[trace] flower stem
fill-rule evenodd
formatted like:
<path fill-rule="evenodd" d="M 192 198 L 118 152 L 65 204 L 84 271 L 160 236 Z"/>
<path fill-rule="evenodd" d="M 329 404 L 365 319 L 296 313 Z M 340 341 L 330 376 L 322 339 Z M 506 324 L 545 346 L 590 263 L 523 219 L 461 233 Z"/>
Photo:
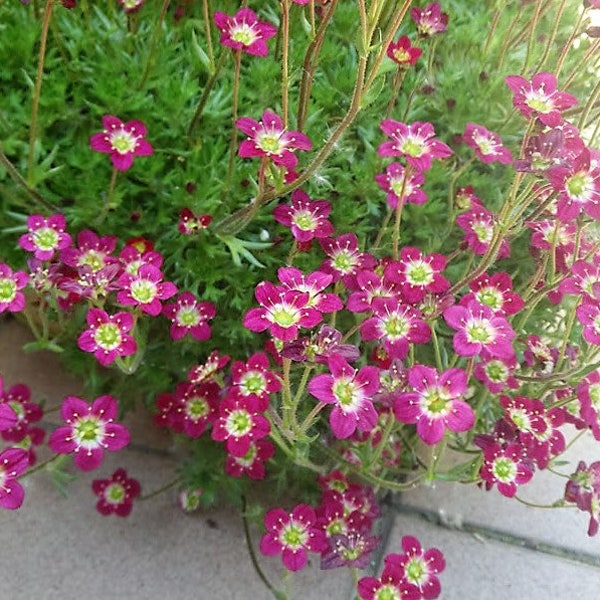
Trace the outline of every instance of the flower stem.
<path fill-rule="evenodd" d="M 118 173 L 118 170 L 113 166 L 111 177 L 105 201 L 101 210 L 96 220 L 95 221 L 95 225 L 99 225 L 103 222 L 106 217 L 111 206 L 114 195 Z"/>
<path fill-rule="evenodd" d="M 33 467 L 20 476 L 20 480 L 31 475 L 34 473 L 43 469 L 63 455 L 59 454 L 56 454 L 51 457 Z"/>
<path fill-rule="evenodd" d="M 148 500 L 155 497 L 168 490 L 175 486 L 175 485 L 181 481 L 181 477 L 177 477 L 168 483 L 164 485 L 156 490 L 145 495 L 140 496 L 137 501 L 143 501 Z"/>
<path fill-rule="evenodd" d="M 229 191 L 233 175 L 237 145 L 237 130 L 236 123 L 238 114 L 239 88 L 241 64 L 241 50 L 234 50 L 234 76 L 233 87 L 232 110 L 232 130 L 230 142 L 229 160 L 225 186 L 224 191 L 225 195 Z"/>
<path fill-rule="evenodd" d="M 152 38 L 150 43 L 150 47 L 144 71 L 137 89 L 142 89 L 146 82 L 150 72 L 158 44 L 158 37 L 170 3 L 170 0 L 163 0 L 163 2 L 159 16 L 153 32 Z"/>
<path fill-rule="evenodd" d="M 54 4 L 54 0 L 46 0 L 42 24 L 37 70 L 34 88 L 30 124 L 29 148 L 27 168 L 27 182 L 29 186 L 33 185 L 35 176 L 34 175 L 35 144 L 37 136 L 37 128 L 40 98 L 47 42 L 48 33 Z"/>
<path fill-rule="evenodd" d="M 289 38 L 290 0 L 281 0 L 282 20 L 281 28 L 282 30 L 282 69 L 281 82 L 282 104 L 282 118 L 283 128 L 286 129 L 288 125 L 288 115 L 289 71 Z"/>
<path fill-rule="evenodd" d="M 208 0 L 202 0 L 203 17 L 205 30 L 205 36 L 206 38 L 208 55 L 211 67 L 214 68 L 214 55 L 211 32 L 211 26 L 210 28 L 211 21 L 209 11 Z"/>

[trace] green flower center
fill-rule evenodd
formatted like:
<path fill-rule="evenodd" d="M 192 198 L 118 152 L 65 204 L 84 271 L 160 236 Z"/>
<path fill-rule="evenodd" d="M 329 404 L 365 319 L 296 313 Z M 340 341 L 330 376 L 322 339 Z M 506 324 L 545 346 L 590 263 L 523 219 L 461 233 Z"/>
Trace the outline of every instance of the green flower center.
<path fill-rule="evenodd" d="M 600 383 L 596 383 L 594 384 L 590 384 L 589 389 L 589 394 L 592 406 L 596 409 L 600 409 Z"/>
<path fill-rule="evenodd" d="M 488 243 L 491 241 L 493 234 L 493 227 L 486 223 L 480 222 L 476 222 L 472 224 L 472 228 L 475 233 L 477 237 L 479 242 L 484 243 Z"/>
<path fill-rule="evenodd" d="M 341 250 L 333 257 L 332 262 L 333 266 L 339 271 L 343 273 L 347 273 L 351 271 L 356 264 L 356 257 L 350 252 L 346 250 Z"/>
<path fill-rule="evenodd" d="M 197 421 L 209 414 L 209 405 L 205 398 L 198 396 L 194 396 L 186 400 L 186 415 L 193 420 Z"/>
<path fill-rule="evenodd" d="M 57 232 L 53 229 L 49 227 L 42 227 L 33 232 L 33 241 L 35 245 L 40 249 L 46 251 L 54 249 L 57 245 L 59 241 L 59 236 Z"/>
<path fill-rule="evenodd" d="M 288 328 L 294 325 L 299 321 L 300 317 L 299 312 L 295 309 L 288 306 L 280 305 L 271 312 L 271 321 L 279 325 L 284 328 Z"/>
<path fill-rule="evenodd" d="M 525 100 L 525 104 L 532 109 L 538 112 L 542 113 L 546 113 L 551 112 L 554 108 L 553 103 L 549 100 L 547 96 L 539 92 L 534 92 Z"/>
<path fill-rule="evenodd" d="M 472 139 L 479 148 L 481 153 L 485 155 L 492 154 L 494 151 L 494 145 L 492 141 L 487 137 L 481 136 L 475 134 Z"/>
<path fill-rule="evenodd" d="M 356 389 L 353 382 L 346 379 L 337 379 L 332 388 L 332 393 L 339 403 L 344 407 L 350 407 L 354 402 Z"/>
<path fill-rule="evenodd" d="M 410 284 L 424 286 L 430 284 L 433 280 L 433 269 L 428 263 L 421 261 L 413 261 L 406 267 L 406 278 Z"/>
<path fill-rule="evenodd" d="M 424 149 L 422 144 L 415 140 L 409 139 L 404 142 L 401 147 L 401 151 L 406 154 L 412 157 L 421 157 L 424 153 Z"/>
<path fill-rule="evenodd" d="M 157 289 L 155 284 L 149 280 L 140 279 L 131 283 L 131 294 L 134 299 L 141 304 L 151 303 L 157 293 Z"/>
<path fill-rule="evenodd" d="M 233 436 L 238 437 L 248 434 L 252 428 L 252 420 L 249 413 L 245 410 L 239 409 L 231 412 L 227 419 L 226 426 L 227 431 Z"/>
<path fill-rule="evenodd" d="M 256 32 L 249 24 L 245 23 L 237 23 L 230 31 L 230 35 L 233 40 L 246 46 L 248 46 L 255 42 L 258 36 Z"/>
<path fill-rule="evenodd" d="M 281 141 L 279 135 L 264 133 L 258 134 L 256 142 L 259 147 L 268 154 L 274 154 L 279 155 L 285 146 Z"/>
<path fill-rule="evenodd" d="M 113 323 L 103 323 L 94 332 L 94 339 L 97 345 L 106 350 L 114 350 L 120 346 L 122 339 L 121 333 L 118 326 Z"/>
<path fill-rule="evenodd" d="M 487 376 L 492 382 L 499 383 L 506 381 L 508 374 L 508 369 L 504 363 L 500 361 L 492 361 L 486 365 L 485 370 Z"/>
<path fill-rule="evenodd" d="M 492 468 L 493 474 L 497 480 L 503 483 L 510 483 L 516 478 L 517 472 L 517 465 L 510 459 L 506 457 L 501 457 L 494 460 Z"/>
<path fill-rule="evenodd" d="M 99 270 L 103 268 L 104 264 L 104 255 L 94 250 L 89 250 L 82 254 L 78 262 L 80 266 L 89 266 L 94 272 Z"/>
<path fill-rule="evenodd" d="M 108 503 L 117 505 L 122 503 L 125 499 L 126 495 L 126 491 L 123 485 L 119 483 L 115 482 L 110 484 L 109 484 L 105 490 L 104 495 L 105 499 Z"/>
<path fill-rule="evenodd" d="M 566 179 L 565 186 L 567 192 L 570 198 L 577 200 L 583 200 L 588 196 L 593 183 L 593 181 L 589 174 L 581 173 L 577 173 Z"/>
<path fill-rule="evenodd" d="M 427 571 L 424 567 L 423 560 L 419 558 L 413 558 L 405 565 L 406 578 L 409 582 L 417 586 L 424 582 L 428 577 Z"/>
<path fill-rule="evenodd" d="M 403 184 L 404 178 L 394 178 L 390 180 L 390 186 L 395 195 L 399 198 L 406 197 L 410 195 L 413 190 L 413 186 L 407 181 Z"/>
<path fill-rule="evenodd" d="M 282 530 L 280 537 L 281 542 L 293 550 L 301 549 L 306 543 L 308 539 L 308 534 L 305 527 L 294 522 L 291 522 L 285 526 Z"/>
<path fill-rule="evenodd" d="M 87 446 L 96 446 L 100 439 L 103 429 L 98 421 L 96 417 L 88 417 L 80 420 L 76 423 L 73 429 L 73 435 L 75 439 L 80 445 Z"/>
<path fill-rule="evenodd" d="M 488 306 L 495 310 L 500 310 L 503 305 L 503 296 L 501 292 L 496 288 L 492 287 L 485 287 L 478 291 L 475 295 L 477 299 L 480 303 Z"/>
<path fill-rule="evenodd" d="M 435 415 L 440 415 L 447 412 L 448 402 L 446 398 L 442 397 L 438 390 L 434 389 L 429 389 L 424 395 L 425 410 Z"/>
<path fill-rule="evenodd" d="M 397 315 L 391 315 L 384 321 L 384 330 L 387 337 L 391 339 L 395 339 L 405 337 L 409 333 L 410 327 L 409 321 L 404 317 Z"/>
<path fill-rule="evenodd" d="M 392 53 L 395 59 L 398 63 L 402 63 L 409 62 L 410 60 L 410 56 L 408 52 L 404 50 L 400 49 L 394 49 Z"/>
<path fill-rule="evenodd" d="M 531 420 L 528 414 L 525 410 L 521 409 L 511 409 L 509 413 L 511 419 L 518 429 L 522 431 L 531 431 Z"/>
<path fill-rule="evenodd" d="M 8 401 L 8 404 L 13 410 L 16 413 L 18 421 L 22 421 L 25 416 L 25 409 L 23 405 L 19 402 L 17 401 Z"/>
<path fill-rule="evenodd" d="M 185 306 L 181 306 L 178 311 L 176 318 L 177 322 L 180 326 L 187 327 L 192 327 L 197 325 L 200 321 L 200 316 L 197 309 L 195 307 Z"/>
<path fill-rule="evenodd" d="M 248 452 L 242 457 L 235 457 L 235 460 L 240 466 L 248 468 L 252 466 L 255 461 L 256 457 L 258 451 L 256 446 L 251 446 Z"/>
<path fill-rule="evenodd" d="M 484 344 L 492 342 L 494 337 L 488 322 L 478 320 L 469 324 L 466 329 L 467 339 L 472 343 L 480 343 Z"/>
<path fill-rule="evenodd" d="M 110 136 L 110 142 L 112 147 L 120 154 L 125 154 L 133 152 L 135 148 L 137 138 L 130 133 L 121 129 L 112 133 Z"/>
<path fill-rule="evenodd" d="M 242 394 L 246 395 L 255 394 L 259 394 L 265 391 L 266 383 L 264 376 L 259 372 L 248 372 L 241 379 L 240 386 Z"/>
<path fill-rule="evenodd" d="M 300 229 L 304 231 L 311 231 L 315 229 L 317 224 L 313 214 L 308 210 L 300 210 L 295 213 L 292 220 L 295 225 Z"/>
<path fill-rule="evenodd" d="M 374 597 L 374 600 L 401 600 L 399 592 L 397 588 L 390 584 L 386 584 L 377 590 Z"/>
<path fill-rule="evenodd" d="M 13 279 L 7 278 L 0 278 L 0 303 L 9 303 L 13 301 L 16 296 L 17 291 L 17 287 L 16 283 Z"/>

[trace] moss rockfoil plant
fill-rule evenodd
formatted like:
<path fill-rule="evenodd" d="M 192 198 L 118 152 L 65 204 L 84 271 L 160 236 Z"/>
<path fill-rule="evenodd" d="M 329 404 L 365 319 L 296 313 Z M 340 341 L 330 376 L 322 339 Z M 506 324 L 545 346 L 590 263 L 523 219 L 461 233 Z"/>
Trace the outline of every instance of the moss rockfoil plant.
<path fill-rule="evenodd" d="M 401 552 L 387 555 L 380 575 L 367 570 L 379 542 L 376 526 L 383 495 L 442 480 L 467 484 L 529 504 L 527 484 L 543 469 L 565 479 L 564 496 L 548 499 L 548 507 L 575 507 L 589 516 L 588 535 L 596 535 L 600 521 L 600 463 L 568 463 L 562 454 L 584 436 L 600 440 L 600 65 L 599 0 L 424 1 L 416 0 L 268 0 L 264 2 L 137 0 L 106 1 L 0 0 L 0 231 L 0 319 L 16 318 L 27 324 L 35 338 L 25 349 L 60 352 L 66 366 L 85 380 L 85 398 L 70 396 L 54 407 L 36 401 L 25 382 L 13 382 L 0 372 L 0 507 L 28 510 L 21 481 L 36 472 L 64 486 L 73 470 L 98 474 L 90 481 L 100 514 L 126 517 L 138 503 L 173 487 L 185 512 L 228 500 L 243 512 L 251 560 L 275 598 L 289 598 L 287 591 L 264 576 L 258 555 L 279 555 L 288 572 L 304 569 L 311 554 L 319 554 L 321 569 L 354 569 L 357 597 L 366 600 L 438 598 L 445 561 L 440 549 L 427 549 L 407 531 Z M 140 405 L 152 413 L 155 425 L 172 432 L 182 464 L 160 490 L 149 490 L 122 467 L 110 474 L 101 469 L 105 452 L 121 450 L 131 441 L 124 414 Z M 42 417 L 57 410 L 64 424 L 49 432 Z M 250 521 L 263 532 L 256 550 L 249 535 Z M 274 505 L 259 504 L 266 485 Z"/>

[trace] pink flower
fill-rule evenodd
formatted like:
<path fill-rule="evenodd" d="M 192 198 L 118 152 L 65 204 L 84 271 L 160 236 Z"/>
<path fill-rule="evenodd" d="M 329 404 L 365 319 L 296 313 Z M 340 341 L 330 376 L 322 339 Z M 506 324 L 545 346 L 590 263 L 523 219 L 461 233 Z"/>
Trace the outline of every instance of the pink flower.
<path fill-rule="evenodd" d="M 449 289 L 451 283 L 441 274 L 446 266 L 446 259 L 443 255 L 436 253 L 424 255 L 419 248 L 406 246 L 401 249 L 399 261 L 391 261 L 385 266 L 384 277 L 399 287 L 401 296 L 406 302 L 413 304 L 421 302 L 427 294 L 440 295 Z"/>
<path fill-rule="evenodd" d="M 20 508 L 23 502 L 24 496 L 24 491 L 22 487 L 16 480 L 17 477 L 24 473 L 29 464 L 29 456 L 27 451 L 19 448 L 9 448 L 0 452 L 0 506 L 5 509 L 12 510 Z"/>
<path fill-rule="evenodd" d="M 281 383 L 279 378 L 273 373 L 269 371 L 269 361 L 267 355 L 261 352 L 251 355 L 246 363 L 240 361 L 236 361 L 232 364 L 231 371 L 231 384 L 229 388 L 229 392 L 233 397 L 242 398 L 251 397 L 258 400 L 259 410 L 262 411 L 268 408 L 270 395 L 278 392 L 281 388 Z"/>
<path fill-rule="evenodd" d="M 309 505 L 299 504 L 289 513 L 279 508 L 268 511 L 264 520 L 267 532 L 262 538 L 260 544 L 261 553 L 267 556 L 282 554 L 282 562 L 289 571 L 298 571 L 306 566 L 308 558 L 308 552 L 320 552 L 326 550 L 328 546 L 324 533 L 316 524 L 316 516 L 314 511 Z"/>
<path fill-rule="evenodd" d="M 372 303 L 375 298 L 384 298 L 393 299 L 398 297 L 399 291 L 399 286 L 393 282 L 385 275 L 385 270 L 383 277 L 374 271 L 368 270 L 361 270 L 350 280 L 352 292 L 347 299 L 346 307 L 349 311 L 358 313 L 372 310 Z"/>
<path fill-rule="evenodd" d="M 143 4 L 144 4 L 145 0 L 117 0 L 119 4 L 123 7 L 125 13 L 131 13 L 136 11 L 140 9 Z"/>
<path fill-rule="evenodd" d="M 162 308 L 161 300 L 169 299 L 177 293 L 177 287 L 171 282 L 162 282 L 163 275 L 159 269 L 149 264 L 145 264 L 138 269 L 137 274 L 133 275 L 126 272 L 120 277 L 117 283 L 122 288 L 117 295 L 117 301 L 121 304 L 127 306 L 138 306 L 142 312 L 155 316 L 161 313 Z"/>
<path fill-rule="evenodd" d="M 165 304 L 162 309 L 162 314 L 173 322 L 169 331 L 172 339 L 177 340 L 182 339 L 188 332 L 195 340 L 204 341 L 209 339 L 211 335 L 211 331 L 207 321 L 213 318 L 216 314 L 216 306 L 210 302 L 199 302 L 191 292 L 184 292 L 178 296 L 174 303 Z"/>
<path fill-rule="evenodd" d="M 495 216 L 491 212 L 480 206 L 476 206 L 471 209 L 460 214 L 456 218 L 457 225 L 463 229 L 465 233 L 465 241 L 475 254 L 482 255 L 486 253 L 493 238 L 495 229 Z M 506 239 L 502 239 L 497 257 L 504 258 L 510 256 L 510 247 Z"/>
<path fill-rule="evenodd" d="M 504 272 L 499 272 L 491 276 L 485 273 L 470 282 L 469 286 L 472 292 L 462 297 L 460 303 L 465 306 L 473 299 L 483 305 L 489 306 L 496 313 L 500 315 L 513 315 L 523 309 L 524 305 L 523 299 L 516 293 L 512 291 L 512 280 L 509 274 Z"/>
<path fill-rule="evenodd" d="M 594 293 L 594 286 L 600 283 L 600 257 L 597 256 L 592 263 L 584 260 L 578 260 L 573 263 L 570 270 L 570 276 L 562 280 L 559 288 L 561 293 L 566 294 L 582 295 L 584 301 L 591 303 L 595 302 Z"/>
<path fill-rule="evenodd" d="M 92 481 L 92 490 L 99 497 L 96 507 L 99 513 L 105 516 L 112 514 L 122 517 L 128 516 L 131 512 L 133 504 L 133 500 L 141 495 L 141 488 L 139 482 L 133 478 L 128 478 L 126 470 L 122 468 L 118 468 L 108 479 L 97 479 Z"/>
<path fill-rule="evenodd" d="M 51 435 L 48 443 L 51 450 L 59 454 L 74 454 L 74 464 L 83 471 L 93 470 L 101 465 L 105 450 L 114 451 L 119 450 L 127 446 L 130 440 L 129 430 L 123 425 L 115 422 L 118 410 L 117 402 L 111 395 L 98 396 L 90 406 L 85 400 L 72 396 L 67 396 L 61 407 L 61 416 L 67 425 L 58 428 Z"/>
<path fill-rule="evenodd" d="M 125 123 L 113 115 L 105 115 L 102 119 L 104 130 L 90 137 L 90 148 L 96 151 L 109 154 L 111 161 L 116 169 L 120 171 L 125 171 L 132 167 L 134 156 L 148 156 L 153 154 L 153 147 L 144 137 L 147 132 L 145 125 L 140 121 L 133 120 Z"/>
<path fill-rule="evenodd" d="M 89 328 L 78 337 L 78 347 L 85 352 L 92 352 L 101 365 L 106 366 L 112 363 L 119 356 L 128 356 L 134 354 L 137 350 L 137 346 L 133 337 L 129 334 L 134 324 L 133 316 L 126 312 L 120 312 L 111 316 L 101 309 L 97 308 L 90 308 L 86 316 L 86 320 Z"/>
<path fill-rule="evenodd" d="M 347 438 L 354 433 L 357 428 L 362 431 L 369 431 L 377 424 L 378 416 L 371 400 L 372 396 L 379 390 L 379 375 L 377 367 L 368 366 L 363 367 L 357 372 L 342 357 L 334 355 L 329 358 L 328 363 L 330 374 L 317 375 L 308 384 L 308 392 L 323 403 L 336 405 L 332 409 L 329 420 L 331 428 L 335 436 L 340 439 Z"/>
<path fill-rule="evenodd" d="M 198 365 L 191 367 L 188 373 L 188 380 L 192 383 L 196 384 L 212 380 L 216 376 L 218 372 L 226 366 L 230 359 L 230 357 L 226 355 L 219 355 L 218 349 L 211 352 L 204 364 Z"/>
<path fill-rule="evenodd" d="M 3 383 L 0 375 L 0 436 L 5 440 L 14 443 L 19 443 L 23 441 L 31 431 L 30 424 L 40 421 L 43 415 L 43 409 L 37 404 L 30 401 L 31 394 L 30 389 L 26 384 L 16 384 L 7 390 L 3 391 L 2 387 Z"/>
<path fill-rule="evenodd" d="M 390 119 L 386 119 L 381 122 L 381 129 L 391 140 L 378 145 L 378 156 L 403 156 L 411 166 L 420 171 L 425 171 L 431 168 L 433 159 L 449 157 L 453 152 L 446 144 L 434 138 L 435 134 L 433 124 L 426 122 L 415 122 L 409 125 Z"/>
<path fill-rule="evenodd" d="M 268 52 L 266 41 L 277 34 L 277 27 L 267 22 L 259 21 L 256 14 L 251 10 L 247 8 L 241 8 L 234 16 L 230 16 L 218 11 L 214 13 L 214 21 L 217 27 L 221 32 L 220 43 L 235 50 L 241 50 L 249 54 L 257 56 L 267 56 Z"/>
<path fill-rule="evenodd" d="M 502 145 L 502 141 L 499 135 L 486 129 L 485 127 L 472 123 L 466 123 L 465 130 L 463 136 L 464 142 L 470 147 L 475 150 L 477 157 L 484 163 L 499 162 L 503 164 L 512 164 L 512 156 L 510 151 Z"/>
<path fill-rule="evenodd" d="M 318 241 L 324 252 L 329 258 L 323 262 L 319 268 L 320 271 L 333 274 L 335 282 L 342 278 L 346 282 L 350 279 L 349 276 L 354 275 L 361 269 L 369 269 L 375 266 L 377 262 L 373 256 L 367 253 L 363 253 L 358 250 L 358 237 L 353 233 L 343 234 L 336 238 L 326 238 Z"/>
<path fill-rule="evenodd" d="M 422 54 L 422 49 L 411 46 L 411 39 L 407 36 L 402 36 L 395 42 L 391 42 L 387 49 L 387 55 L 401 67 L 406 67 L 414 65 L 418 59 Z"/>
<path fill-rule="evenodd" d="M 22 235 L 19 239 L 19 246 L 28 251 L 33 252 L 36 259 L 44 261 L 52 259 L 54 255 L 55 251 L 63 249 L 67 247 L 71 244 L 71 236 L 65 232 L 66 224 L 65 217 L 61 214 L 56 214 L 46 218 L 40 215 L 35 214 L 27 217 L 27 223 L 28 233 Z"/>
<path fill-rule="evenodd" d="M 513 389 L 518 389 L 520 384 L 514 375 L 515 370 L 518 364 L 515 355 L 511 358 L 506 358 L 502 359 L 487 357 L 482 362 L 476 363 L 473 374 L 475 378 L 483 383 L 490 392 L 495 393 L 503 392 L 506 388 Z"/>
<path fill-rule="evenodd" d="M 453 340 L 453 346 L 456 353 L 461 356 L 475 356 L 485 351 L 488 355 L 497 358 L 510 358 L 515 354 L 511 342 L 516 334 L 504 317 L 497 316 L 491 308 L 472 300 L 467 306 L 455 305 L 445 310 L 443 316 L 449 326 L 456 330 Z"/>
<path fill-rule="evenodd" d="M 549 127 L 556 127 L 562 123 L 561 111 L 569 108 L 577 104 L 577 100 L 573 95 L 558 91 L 556 77 L 550 73 L 543 72 L 534 75 L 531 81 L 515 75 L 505 77 L 505 82 L 513 93 L 513 106 L 519 110 L 524 117 L 529 118 L 537 117 L 545 125 Z"/>
<path fill-rule="evenodd" d="M 426 202 L 427 196 L 420 186 L 424 184 L 425 180 L 424 174 L 418 171 L 405 170 L 400 163 L 394 162 L 387 166 L 385 174 L 379 174 L 375 175 L 375 180 L 381 189 L 387 192 L 386 200 L 388 205 L 392 208 L 397 208 L 399 201 L 401 206 L 407 202 L 419 205 Z"/>
<path fill-rule="evenodd" d="M 473 409 L 461 398 L 467 391 L 467 380 L 466 373 L 461 369 L 456 368 L 450 369 L 440 374 L 433 368 L 422 365 L 416 365 L 409 369 L 408 382 L 414 391 L 398 394 L 394 404 L 394 413 L 397 419 L 403 423 L 416 424 L 419 437 L 427 444 L 433 445 L 439 442 L 443 437 L 446 429 L 456 432 L 463 432 L 472 428 L 475 420 Z"/>
<path fill-rule="evenodd" d="M 210 225 L 212 218 L 209 214 L 204 214 L 196 216 L 189 208 L 183 208 L 180 213 L 178 228 L 179 232 L 185 235 L 193 235 L 205 229 Z"/>
<path fill-rule="evenodd" d="M 79 268 L 87 265 L 94 272 L 98 271 L 110 264 L 116 263 L 117 259 L 111 256 L 115 249 L 117 241 L 117 236 L 106 236 L 100 237 L 94 232 L 90 230 L 82 230 L 77 237 L 77 248 L 73 247 L 66 248 L 60 252 L 60 260 L 64 263 L 74 268 Z"/>
<path fill-rule="evenodd" d="M 292 192 L 290 205 L 279 205 L 274 209 L 273 214 L 276 221 L 291 229 L 292 235 L 298 242 L 305 243 L 315 238 L 325 238 L 333 233 L 333 227 L 328 218 L 331 211 L 331 204 L 325 200 L 318 200 L 312 201 L 304 191 L 298 189 Z"/>
<path fill-rule="evenodd" d="M 583 338 L 589 343 L 595 345 L 600 345 L 600 303 L 597 302 L 593 303 L 584 302 L 576 308 L 576 315 L 578 320 L 583 326 Z"/>
<path fill-rule="evenodd" d="M 427 343 L 431 337 L 431 331 L 429 325 L 423 320 L 423 316 L 419 310 L 412 306 L 400 303 L 396 298 L 373 298 L 372 305 L 374 316 L 363 321 L 360 326 L 361 340 L 382 340 L 383 346 L 390 358 L 404 359 L 409 354 L 410 344 L 420 344 Z"/>
<path fill-rule="evenodd" d="M 225 470 L 228 475 L 234 477 L 242 477 L 245 473 L 251 480 L 262 480 L 266 477 L 265 462 L 274 456 L 275 452 L 275 447 L 270 441 L 261 439 L 252 442 L 248 451 L 243 457 L 228 455 L 226 459 Z"/>
<path fill-rule="evenodd" d="M 425 37 L 434 35 L 446 31 L 448 23 L 448 15 L 442 12 L 440 4 L 436 1 L 427 5 L 423 8 L 416 7 L 411 9 L 411 17 L 417 26 L 419 35 Z"/>
<path fill-rule="evenodd" d="M 515 443 L 510 443 L 504 448 L 498 444 L 491 444 L 483 450 L 484 463 L 480 471 L 480 475 L 489 491 L 495 483 L 500 493 L 506 497 L 515 497 L 517 490 L 517 486 L 529 482 L 533 476 L 533 466 L 524 456 L 522 445 Z"/>
<path fill-rule="evenodd" d="M 286 131 L 279 116 L 265 109 L 262 116 L 262 120 L 258 122 L 248 117 L 242 117 L 236 121 L 236 127 L 249 137 L 241 142 L 238 153 L 242 158 L 265 157 L 270 158 L 274 164 L 283 166 L 289 170 L 293 170 L 297 166 L 298 160 L 293 151 L 298 150 L 308 151 L 312 149 L 312 145 L 307 136 L 297 131 Z"/>
<path fill-rule="evenodd" d="M 242 397 L 227 397 L 221 401 L 219 408 L 219 415 L 213 424 L 211 436 L 214 441 L 225 441 L 227 452 L 237 457 L 243 457 L 247 455 L 253 442 L 269 435 L 270 431 L 270 424 L 264 415 L 260 414 L 264 411 L 264 405 L 256 396 L 251 395 Z"/>
<path fill-rule="evenodd" d="M 580 510 L 590 513 L 590 520 L 588 528 L 588 536 L 593 536 L 598 533 L 600 522 L 600 461 L 596 461 L 587 466 L 585 462 L 580 461 L 576 471 L 571 475 L 568 483 L 566 484 L 564 497 L 566 501 L 575 503 Z"/>
<path fill-rule="evenodd" d="M 261 332 L 269 329 L 272 336 L 285 342 L 291 341 L 297 338 L 299 327 L 311 328 L 318 324 L 322 319 L 321 313 L 315 309 L 308 307 L 309 294 L 282 289 L 267 281 L 258 284 L 255 290 L 255 296 L 262 308 L 251 309 L 247 312 L 243 321 L 244 326 L 252 331 Z"/>
<path fill-rule="evenodd" d="M 334 277 L 330 274 L 317 271 L 304 275 L 300 270 L 293 267 L 283 267 L 278 270 L 278 278 L 285 288 L 290 290 L 309 294 L 307 307 L 313 308 L 322 313 L 329 313 L 338 311 L 343 308 L 343 303 L 337 295 L 323 291 L 331 284 Z"/>
<path fill-rule="evenodd" d="M 0 262 L 0 314 L 6 311 L 15 313 L 22 311 L 25 307 L 25 296 L 20 290 L 26 287 L 29 281 L 28 275 L 23 271 L 13 272 L 9 265 Z"/>

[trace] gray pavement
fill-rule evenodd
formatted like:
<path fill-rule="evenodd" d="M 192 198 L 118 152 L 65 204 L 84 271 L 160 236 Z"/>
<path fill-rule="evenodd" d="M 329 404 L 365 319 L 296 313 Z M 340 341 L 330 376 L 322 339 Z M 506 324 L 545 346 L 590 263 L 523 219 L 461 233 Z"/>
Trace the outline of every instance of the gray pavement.
<path fill-rule="evenodd" d="M 26 500 L 21 511 L 0 511 L 0 600 L 103 600 L 109 597 L 135 600 L 190 599 L 259 600 L 272 598 L 254 571 L 248 558 L 241 521 L 233 509 L 223 508 L 186 515 L 177 509 L 174 493 L 167 492 L 147 502 L 137 503 L 129 518 L 103 517 L 94 510 L 95 498 L 88 484 L 92 479 L 109 474 L 119 465 L 141 480 L 145 492 L 158 488 L 173 479 L 175 466 L 169 435 L 152 428 L 146 415 L 138 414 L 129 419 L 135 444 L 121 452 L 107 455 L 100 471 L 82 475 L 70 485 L 68 497 L 62 497 L 44 472 L 25 480 Z M 394 499 L 386 508 L 382 528 L 388 542 L 384 552 L 399 552 L 402 535 L 416 535 L 425 547 L 439 547 L 448 564 L 441 576 L 443 600 L 481 600 L 510 599 L 546 600 L 600 596 L 600 538 L 587 538 L 587 516 L 574 509 L 534 510 L 502 497 L 495 489 L 487 493 L 474 487 L 439 483 L 431 487 L 423 487 Z M 48 353 L 24 354 L 19 349 L 27 335 L 15 321 L 0 320 L 0 371 L 7 386 L 22 381 L 30 386 L 36 400 L 46 397 L 54 404 L 68 394 L 80 394 L 81 384 L 61 369 L 56 356 Z M 351 574 L 343 570 L 320 572 L 315 561 L 310 567 L 291 577 L 288 583 L 294 600 L 350 600 L 353 596 Z M 525 499 L 547 503 L 561 497 L 563 482 L 539 472 L 521 494 Z M 561 468 L 567 473 L 579 460 L 600 460 L 600 445 L 587 435 L 568 452 L 573 464 Z M 278 557 L 258 557 L 268 577 L 275 583 L 284 572 Z M 255 546 L 263 532 L 253 530 Z"/>

